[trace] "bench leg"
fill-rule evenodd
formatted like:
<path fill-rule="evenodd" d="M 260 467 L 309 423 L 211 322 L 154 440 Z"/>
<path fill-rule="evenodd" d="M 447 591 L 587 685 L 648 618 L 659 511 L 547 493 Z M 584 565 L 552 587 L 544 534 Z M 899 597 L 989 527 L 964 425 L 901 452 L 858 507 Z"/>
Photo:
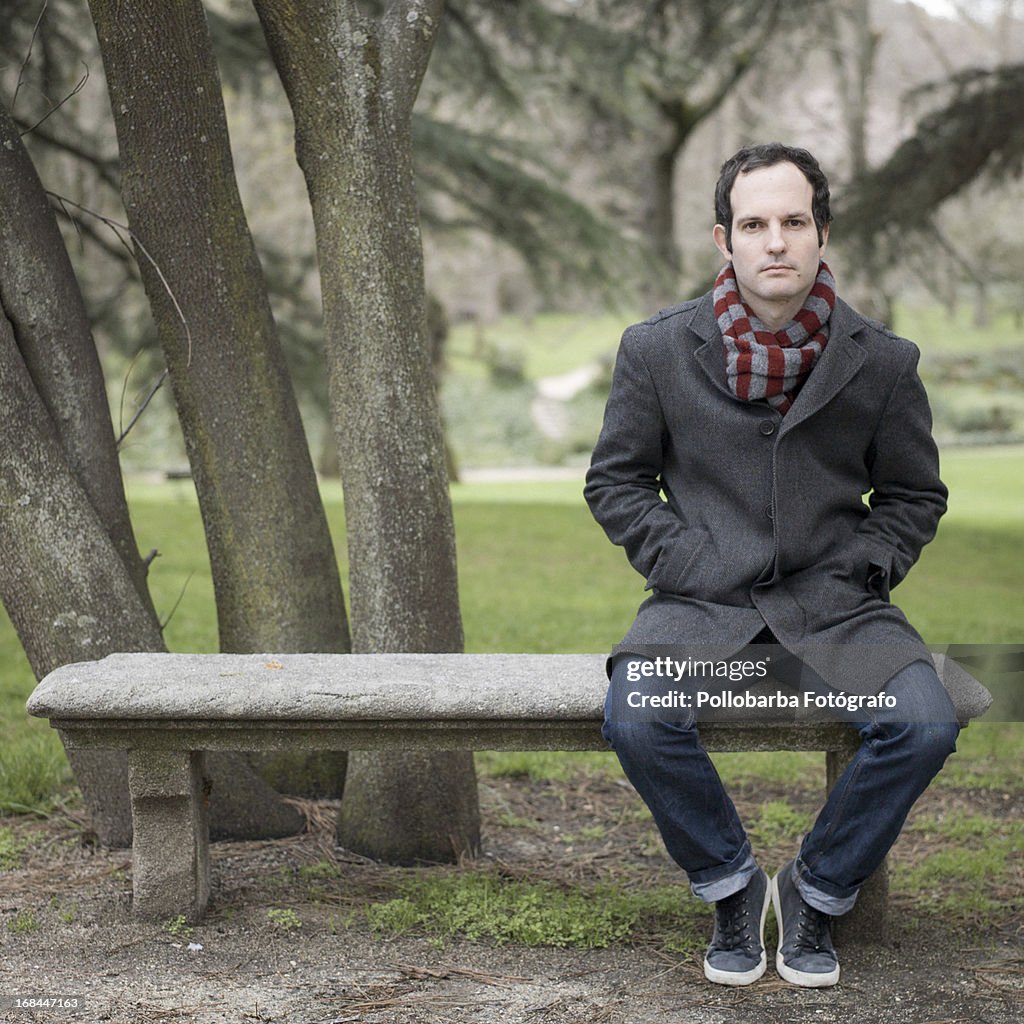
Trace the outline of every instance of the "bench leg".
<path fill-rule="evenodd" d="M 133 831 L 133 912 L 145 917 L 163 919 L 185 915 L 189 921 L 197 921 L 205 910 L 210 890 L 208 800 L 203 774 L 204 754 L 196 751 L 156 751 L 136 749 L 128 751 L 129 777 Z"/>
<path fill-rule="evenodd" d="M 887 857 L 863 885 L 852 910 L 835 920 L 833 927 L 836 941 L 846 944 L 859 944 L 882 943 L 886 940 L 889 889 L 888 862 Z M 842 751 L 827 751 L 826 756 L 827 788 L 830 792 L 852 757 L 852 752 Z"/>

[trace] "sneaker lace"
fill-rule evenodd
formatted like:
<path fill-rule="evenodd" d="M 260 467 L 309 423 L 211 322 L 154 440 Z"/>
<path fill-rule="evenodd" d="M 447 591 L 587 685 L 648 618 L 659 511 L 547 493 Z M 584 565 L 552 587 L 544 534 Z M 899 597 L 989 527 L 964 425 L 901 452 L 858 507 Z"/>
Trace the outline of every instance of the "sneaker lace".
<path fill-rule="evenodd" d="M 821 912 L 804 902 L 800 907 L 795 938 L 795 945 L 797 949 L 810 952 L 828 951 L 831 947 L 829 928 L 829 916 Z"/>
<path fill-rule="evenodd" d="M 731 898 L 720 901 L 716 904 L 718 930 L 722 947 L 730 949 L 753 949 L 757 944 L 755 935 L 751 923 L 750 906 L 745 893 L 741 891 Z"/>

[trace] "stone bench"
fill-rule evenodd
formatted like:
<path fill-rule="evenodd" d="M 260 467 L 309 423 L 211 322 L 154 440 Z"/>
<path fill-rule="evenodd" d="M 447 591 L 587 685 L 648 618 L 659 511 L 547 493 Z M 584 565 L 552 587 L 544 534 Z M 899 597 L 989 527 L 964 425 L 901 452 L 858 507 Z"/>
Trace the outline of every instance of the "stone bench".
<path fill-rule="evenodd" d="M 148 917 L 200 919 L 210 895 L 208 796 L 203 772 L 205 751 L 371 750 L 375 749 L 562 750 L 608 749 L 600 731 L 606 686 L 605 655 L 517 654 L 242 655 L 115 654 L 100 661 L 63 666 L 42 680 L 27 703 L 30 714 L 48 718 L 68 748 L 127 750 L 133 827 L 133 911 Z M 711 751 L 824 751 L 827 783 L 831 787 L 858 746 L 856 731 L 840 723 L 816 720 L 797 712 L 780 721 L 753 720 L 747 712 L 700 726 L 703 743 Z M 844 940 L 878 939 L 883 931 L 889 887 L 884 865 L 863 888 L 856 907 L 842 922 Z M 984 712 L 992 700 L 987 690 L 952 661 L 936 655 L 936 664 L 964 725 Z"/>

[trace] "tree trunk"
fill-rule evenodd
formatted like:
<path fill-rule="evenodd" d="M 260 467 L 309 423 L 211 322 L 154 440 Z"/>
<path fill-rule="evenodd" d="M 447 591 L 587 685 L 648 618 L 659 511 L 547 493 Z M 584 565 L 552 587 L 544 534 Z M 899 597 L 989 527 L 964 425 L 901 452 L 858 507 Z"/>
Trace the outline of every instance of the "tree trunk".
<path fill-rule="evenodd" d="M 10 321 L 0 311 L 0 435 L 5 440 L 0 455 L 0 595 L 38 680 L 61 664 L 101 658 L 114 651 L 160 651 L 164 642 L 150 606 L 143 600 L 89 497 L 75 476 L 51 416 L 37 392 L 19 350 Z M 88 810 L 101 841 L 109 845 L 126 845 L 131 841 L 125 756 L 103 753 L 70 757 Z"/>
<path fill-rule="evenodd" d="M 71 471 L 114 546 L 154 626 L 157 621 L 146 583 L 146 568 L 139 554 L 127 507 L 103 376 L 84 305 L 54 214 L 35 169 L 6 110 L 0 106 L 0 302 L 11 326 L 25 369 L 52 422 Z"/>
<path fill-rule="evenodd" d="M 159 651 L 164 645 L 128 513 L 102 373 L 81 296 L 57 224 L 34 167 L 6 110 L 0 108 L 0 438 L 0 595 L 37 679 L 63 664 L 100 658 L 115 651 Z M 69 758 L 97 834 L 106 845 L 128 845 L 131 833 L 125 757 L 111 752 L 69 752 Z"/>
<path fill-rule="evenodd" d="M 992 320 L 991 307 L 987 279 L 981 277 L 975 282 L 974 291 L 975 298 L 972 322 L 974 327 L 985 329 L 991 326 Z"/>
<path fill-rule="evenodd" d="M 658 115 L 659 124 L 647 171 L 648 182 L 642 229 L 660 262 L 666 269 L 673 290 L 658 297 L 657 283 L 651 285 L 645 298 L 648 308 L 652 309 L 679 301 L 683 270 L 681 250 L 676 240 L 675 227 L 676 197 L 675 171 L 683 150 L 694 131 L 720 108 L 752 63 L 750 50 L 744 48 L 736 52 L 730 52 L 727 59 L 716 63 L 710 93 L 699 102 L 679 94 L 664 95 L 652 87 L 649 94 Z M 777 4 L 766 7 L 765 22 L 756 30 L 761 43 L 767 42 L 775 22 Z"/>
<path fill-rule="evenodd" d="M 122 194 L 139 250 L 139 264 L 166 357 L 204 522 L 216 595 L 221 648 L 225 651 L 345 651 L 348 644 L 339 576 L 305 436 L 273 322 L 262 273 L 237 190 L 218 75 L 200 0 L 179 0 L 153 5 L 122 4 L 117 0 L 92 0 L 121 154 Z"/>
<path fill-rule="evenodd" d="M 89 498 L 73 473 L 52 419 L 35 389 L 8 318 L 0 314 L 0 435 L 4 438 L 0 476 L 0 587 L 5 605 L 37 678 L 70 661 L 98 658 L 115 651 L 161 650 L 163 646 L 158 624 L 145 606 Z"/>
<path fill-rule="evenodd" d="M 455 651 L 462 649 L 453 528 L 441 426 L 431 366 L 418 213 L 411 149 L 411 110 L 428 61 L 442 6 L 440 0 L 394 0 L 377 19 L 364 15 L 355 0 L 338 0 L 305 8 L 299 20 L 286 0 L 255 0 L 295 117 L 297 153 L 311 198 L 321 271 L 332 418 L 338 443 L 348 534 L 354 651 L 364 652 Z M 338 834 L 342 844 L 385 860 L 450 860 L 478 847 L 480 833 L 471 753 L 406 756 L 351 755 Z"/>
<path fill-rule="evenodd" d="M 680 300 L 679 288 L 682 271 L 681 253 L 675 238 L 675 169 L 678 149 L 674 136 L 672 142 L 660 146 L 645 159 L 639 173 L 642 183 L 641 231 L 657 261 L 660 272 L 645 283 L 641 299 L 645 309 L 653 311 Z"/>
<path fill-rule="evenodd" d="M 204 524 L 215 592 L 222 651 L 348 651 L 349 645 L 346 616 L 334 551 L 298 409 L 274 325 L 261 269 L 238 194 L 219 77 L 200 0 L 179 0 L 153 5 L 122 4 L 116 0 L 93 0 L 90 5 L 101 48 L 121 154 L 122 195 L 135 238 L 140 267 L 169 371 Z M 300 830 L 303 818 L 243 768 L 240 758 L 210 759 L 215 785 L 211 818 L 215 834 L 246 838 Z M 230 796 L 234 806 L 217 806 Z"/>
<path fill-rule="evenodd" d="M 847 135 L 847 146 L 850 164 L 850 178 L 859 180 L 868 170 L 867 140 L 870 105 L 870 89 L 881 35 L 872 26 L 870 0 L 849 0 L 844 4 L 840 20 L 840 43 L 834 51 L 838 80 L 838 89 Z"/>
<path fill-rule="evenodd" d="M 834 51 L 838 91 L 846 133 L 850 181 L 860 181 L 868 171 L 867 141 L 871 99 L 870 90 L 881 36 L 872 26 L 870 0 L 850 0 L 842 6 L 838 27 L 838 43 Z M 888 271 L 885 258 L 873 239 L 856 236 L 850 246 L 854 257 L 849 262 L 849 282 L 846 287 L 849 298 L 861 312 L 870 317 L 891 325 L 893 313 L 892 299 L 885 287 Z"/>

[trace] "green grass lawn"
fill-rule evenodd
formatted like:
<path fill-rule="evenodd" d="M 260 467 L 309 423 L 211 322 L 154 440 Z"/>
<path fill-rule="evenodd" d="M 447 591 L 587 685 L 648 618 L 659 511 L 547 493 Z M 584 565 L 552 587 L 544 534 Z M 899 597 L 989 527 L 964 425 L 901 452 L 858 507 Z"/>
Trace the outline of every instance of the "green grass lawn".
<path fill-rule="evenodd" d="M 531 380 L 561 374 L 587 363 L 614 355 L 618 342 L 625 327 L 642 318 L 628 313 L 582 314 L 546 313 L 529 320 L 517 317 L 507 316 L 490 325 L 482 327 L 469 324 L 458 325 L 451 332 L 447 347 L 448 365 L 461 372 L 483 375 L 484 369 L 480 359 L 481 343 L 520 354 L 523 359 L 525 375 Z"/>
<path fill-rule="evenodd" d="M 601 652 L 620 639 L 645 595 L 641 578 L 629 567 L 622 552 L 608 543 L 581 500 L 581 479 L 539 483 L 460 484 L 453 487 L 462 607 L 469 652 Z M 950 511 L 917 568 L 894 596 L 931 644 L 1021 642 L 1021 548 L 1024 541 L 1024 448 L 973 449 L 953 449 L 943 454 L 943 474 L 951 489 Z M 174 651 L 215 651 L 217 643 L 212 587 L 194 492 L 187 481 L 156 484 L 131 483 L 130 495 L 140 548 L 161 551 L 150 572 L 154 597 L 161 617 L 171 616 L 166 628 L 167 645 Z M 63 770 L 59 744 L 45 723 L 27 718 L 23 703 L 35 683 L 8 620 L 0 616 L 0 806 L 45 806 Z M 327 510 L 344 569 L 343 512 L 339 487 L 328 483 L 324 489 Z M 992 757 L 1018 758 L 1022 740 L 1019 731 L 1012 751 L 989 751 Z"/>
<path fill-rule="evenodd" d="M 945 309 L 934 304 L 923 305 L 901 304 L 897 306 L 893 328 L 899 334 L 915 341 L 925 353 L 940 352 L 978 352 L 1020 347 L 1024 342 L 1024 329 L 1016 316 L 1008 311 L 996 311 L 989 325 L 981 328 L 973 323 L 973 310 L 969 303 L 961 303 L 951 317 Z"/>
<path fill-rule="evenodd" d="M 482 342 L 520 353 L 523 357 L 526 376 L 531 379 L 564 373 L 588 362 L 614 355 L 623 329 L 647 316 L 636 311 L 624 310 L 612 313 L 544 313 L 531 318 L 504 316 L 491 325 L 459 324 L 451 330 L 447 350 L 452 365 L 465 372 L 482 373 L 479 357 Z M 1019 347 L 1024 343 L 1024 328 L 1012 313 L 997 310 L 989 326 L 979 327 L 972 322 L 973 311 L 969 304 L 961 304 L 951 317 L 945 309 L 934 304 L 922 305 L 904 303 L 897 306 L 894 327 L 896 332 L 915 341 L 925 353 L 980 352 Z"/>
<path fill-rule="evenodd" d="M 530 413 L 538 380 L 596 362 L 611 366 L 623 328 L 641 318 L 630 311 L 592 314 L 544 313 L 530 319 L 507 316 L 487 325 L 461 324 L 453 328 L 447 344 L 442 402 L 450 444 L 460 467 L 542 464 L 577 464 L 589 453 L 600 429 L 607 385 L 604 375 L 565 404 L 563 434 L 555 438 L 545 436 Z M 1020 439 L 1024 434 L 1024 381 L 1020 369 L 1024 347 L 1024 329 L 1010 312 L 997 312 L 986 328 L 973 325 L 969 307 L 962 305 L 951 318 L 941 306 L 902 304 L 897 310 L 895 329 L 915 341 L 922 351 L 921 373 L 929 389 L 937 437 L 948 444 L 964 440 L 983 444 L 995 439 Z M 502 380 L 494 372 L 496 367 L 507 371 Z"/>

